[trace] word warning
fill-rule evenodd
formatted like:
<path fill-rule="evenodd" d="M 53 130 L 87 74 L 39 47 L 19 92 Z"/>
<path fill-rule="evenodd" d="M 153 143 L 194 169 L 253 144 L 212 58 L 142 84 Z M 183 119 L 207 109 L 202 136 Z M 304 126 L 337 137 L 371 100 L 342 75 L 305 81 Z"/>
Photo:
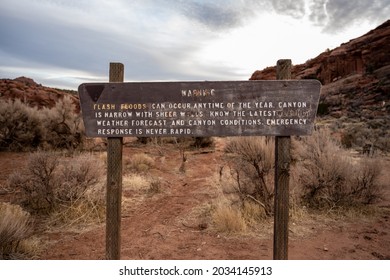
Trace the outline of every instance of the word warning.
<path fill-rule="evenodd" d="M 310 135 L 313 128 L 320 95 L 321 84 L 316 80 L 278 80 L 274 81 L 227 81 L 205 82 L 151 82 L 129 83 L 91 83 L 81 84 L 78 89 L 82 113 L 87 137 L 128 137 L 189 136 L 193 137 L 214 136 L 237 136 L 266 135 L 271 136 Z"/>

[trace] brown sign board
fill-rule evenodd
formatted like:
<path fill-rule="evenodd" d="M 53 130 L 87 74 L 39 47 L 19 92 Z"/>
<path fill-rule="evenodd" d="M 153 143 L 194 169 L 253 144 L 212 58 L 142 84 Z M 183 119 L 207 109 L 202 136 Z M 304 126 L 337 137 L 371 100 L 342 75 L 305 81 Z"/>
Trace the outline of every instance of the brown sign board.
<path fill-rule="evenodd" d="M 307 135 L 312 133 L 320 95 L 321 84 L 316 80 L 276 80 L 274 81 L 216 81 L 194 82 L 145 82 L 123 83 L 91 83 L 81 84 L 78 89 L 81 107 L 87 137 L 153 137 L 168 136 L 185 137 L 266 135 L 272 136 Z"/>

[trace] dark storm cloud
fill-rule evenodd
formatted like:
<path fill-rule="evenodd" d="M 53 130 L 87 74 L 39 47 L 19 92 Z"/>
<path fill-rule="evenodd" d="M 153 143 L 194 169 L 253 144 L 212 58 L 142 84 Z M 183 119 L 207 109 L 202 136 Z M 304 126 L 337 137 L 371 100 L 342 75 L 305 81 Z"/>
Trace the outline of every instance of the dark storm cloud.
<path fill-rule="evenodd" d="M 352 25 L 367 21 L 374 23 L 378 25 L 390 17 L 390 0 L 374 0 L 370 1 L 364 0 L 279 0 L 260 0 L 224 1 L 220 0 L 212 1 L 169 1 L 172 9 L 177 11 L 189 19 L 194 20 L 206 26 L 211 30 L 219 31 L 234 28 L 244 24 L 248 20 L 263 13 L 269 13 L 273 11 L 278 14 L 288 16 L 298 20 L 307 17 L 314 25 L 322 27 L 325 32 L 341 31 L 348 28 Z"/>
<path fill-rule="evenodd" d="M 349 28 L 354 25 L 363 23 L 365 21 L 378 25 L 390 18 L 390 0 L 335 0 L 313 0 L 309 1 L 299 0 L 269 0 L 273 8 L 277 13 L 290 16 L 297 19 L 307 16 L 311 22 L 315 25 L 322 27 L 325 32 L 338 32 Z"/>
<path fill-rule="evenodd" d="M 231 28 L 240 24 L 242 17 L 241 13 L 242 11 L 242 7 L 238 7 L 237 9 L 233 9 L 230 7 L 222 4 L 215 1 L 205 3 L 201 2 L 195 2 L 190 1 L 184 2 L 181 6 L 182 12 L 186 17 L 191 18 L 208 26 L 209 28 L 218 30 L 223 29 Z"/>
<path fill-rule="evenodd" d="M 315 0 L 310 3 L 309 4 L 308 8 L 309 12 L 309 18 L 311 22 L 318 26 L 323 26 L 327 24 L 328 18 L 327 5 L 325 4 L 329 1 L 327 0 Z"/>
<path fill-rule="evenodd" d="M 275 0 L 271 1 L 272 6 L 277 13 L 291 16 L 294 18 L 302 18 L 305 14 L 305 5 L 304 0 Z"/>
<path fill-rule="evenodd" d="M 356 0 L 352 1 L 348 0 L 329 0 L 326 5 L 327 13 L 329 17 L 329 21 L 324 30 L 328 32 L 339 31 L 349 27 L 352 25 L 361 23 L 365 21 L 368 21 L 377 25 L 385 21 L 390 18 L 390 0 L 373 0 L 369 1 L 365 0 Z"/>
<path fill-rule="evenodd" d="M 198 0 L 183 1 L 169 1 L 172 9 L 177 11 L 187 18 L 203 25 L 211 30 L 218 31 L 234 28 L 244 24 L 246 20 L 251 18 L 255 15 L 257 11 L 261 11 L 264 7 L 268 5 L 267 1 L 245 0 L 238 1 L 236 0 L 216 0 L 212 1 Z M 166 1 L 164 1 L 165 5 Z"/>

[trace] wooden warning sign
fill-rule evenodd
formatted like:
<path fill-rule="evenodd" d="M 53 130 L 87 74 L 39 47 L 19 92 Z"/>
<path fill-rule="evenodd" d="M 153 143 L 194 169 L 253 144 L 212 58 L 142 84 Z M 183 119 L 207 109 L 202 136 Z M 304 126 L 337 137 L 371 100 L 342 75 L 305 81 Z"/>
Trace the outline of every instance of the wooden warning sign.
<path fill-rule="evenodd" d="M 272 136 L 303 135 L 310 135 L 313 128 L 319 100 L 321 84 L 316 80 L 278 80 L 274 81 L 226 81 L 204 82 L 151 82 L 129 83 L 88 83 L 80 85 L 79 92 L 82 112 L 87 136 L 92 137 L 147 137 L 170 136 L 182 137 L 267 135 Z"/>

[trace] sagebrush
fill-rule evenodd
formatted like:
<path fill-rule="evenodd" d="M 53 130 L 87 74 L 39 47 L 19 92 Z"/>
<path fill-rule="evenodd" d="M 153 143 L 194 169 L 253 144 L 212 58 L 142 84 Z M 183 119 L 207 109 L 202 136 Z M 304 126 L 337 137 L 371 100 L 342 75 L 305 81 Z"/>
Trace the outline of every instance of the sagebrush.
<path fill-rule="evenodd" d="M 381 197 L 379 179 L 381 169 L 377 159 L 366 157 L 354 161 L 348 151 L 342 148 L 340 143 L 332 136 L 329 130 L 324 128 L 315 130 L 312 136 L 302 137 L 298 140 L 294 141 L 294 156 L 297 160 L 299 183 L 302 189 L 302 199 L 304 204 L 310 207 L 318 209 L 330 209 L 336 207 L 348 207 L 372 203 Z"/>
<path fill-rule="evenodd" d="M 41 123 L 41 118 L 37 109 L 28 107 L 19 100 L 17 99 L 14 101 L 0 101 L 0 148 L 7 148 L 13 150 L 23 150 L 27 147 L 37 148 L 41 144 L 43 137 L 43 127 Z"/>
<path fill-rule="evenodd" d="M 339 122 L 336 123 L 336 129 L 341 132 L 341 142 L 344 147 L 348 148 L 352 148 L 360 151 L 366 154 L 370 154 L 381 151 L 386 152 L 390 152 L 390 118 L 386 116 L 381 118 L 357 120 L 351 119 L 345 118 L 347 117 L 340 118 Z"/>
<path fill-rule="evenodd" d="M 22 194 L 20 201 L 21 205 L 32 212 L 36 212 L 48 214 L 64 206 L 70 206 L 84 198 L 90 189 L 93 189 L 97 183 L 101 181 L 101 171 L 103 168 L 102 164 L 93 157 L 87 154 L 75 155 L 71 157 L 63 157 L 54 152 L 44 152 L 41 151 L 30 154 L 26 168 L 16 171 L 9 176 L 7 183 L 9 189 L 21 190 Z"/>
<path fill-rule="evenodd" d="M 273 212 L 273 206 L 274 188 L 273 184 L 274 164 L 274 140 L 264 137 L 237 137 L 229 139 L 225 149 L 227 166 L 222 166 L 220 174 L 222 180 L 221 184 L 224 194 L 235 200 L 241 204 L 242 209 L 245 203 L 249 201 L 263 208 L 266 215 L 270 216 Z"/>
<path fill-rule="evenodd" d="M 74 149 L 82 147 L 84 140 L 84 128 L 82 123 L 80 114 L 76 112 L 76 107 L 69 96 L 64 96 L 64 98 L 59 100 L 53 108 L 47 108 L 39 109 L 36 107 L 31 107 L 24 103 L 18 99 L 14 100 L 0 101 L 0 148 L 5 149 L 9 149 L 14 151 L 35 150 L 38 148 L 51 149 Z"/>

